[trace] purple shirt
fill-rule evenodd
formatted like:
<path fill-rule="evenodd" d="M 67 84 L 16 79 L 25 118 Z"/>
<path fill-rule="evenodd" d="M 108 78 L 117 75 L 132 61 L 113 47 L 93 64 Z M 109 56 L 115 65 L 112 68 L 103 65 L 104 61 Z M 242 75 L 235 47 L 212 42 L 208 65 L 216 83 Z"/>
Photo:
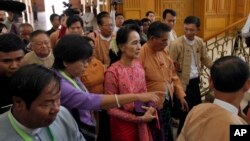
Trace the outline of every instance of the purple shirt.
<path fill-rule="evenodd" d="M 60 81 L 61 87 L 61 105 L 62 105 L 68 109 L 74 116 L 73 111 L 76 110 L 78 111 L 80 117 L 79 118 L 81 122 L 86 124 L 88 125 L 95 126 L 94 120 L 92 117 L 92 111 L 90 110 L 100 110 L 101 101 L 102 95 L 94 94 L 86 92 L 85 92 L 74 87 L 69 81 L 62 77 L 62 76 L 56 69 L 55 71 L 61 79 L 61 83 Z M 78 84 L 83 85 L 79 78 L 74 79 L 76 80 Z"/>

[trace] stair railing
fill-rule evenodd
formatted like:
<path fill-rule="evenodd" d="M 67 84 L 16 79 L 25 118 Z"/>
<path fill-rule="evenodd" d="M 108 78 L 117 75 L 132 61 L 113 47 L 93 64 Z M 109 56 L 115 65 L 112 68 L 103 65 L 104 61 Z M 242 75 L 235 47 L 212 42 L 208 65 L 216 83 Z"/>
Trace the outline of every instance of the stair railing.
<path fill-rule="evenodd" d="M 204 39 L 204 43 L 205 42 L 208 54 L 212 59 L 213 60 L 215 60 L 223 56 L 233 55 L 238 56 L 242 58 L 247 62 L 249 63 L 249 59 L 250 51 L 248 47 L 247 48 L 244 42 L 244 39 L 242 39 L 239 33 L 247 18 L 248 17 L 244 17 L 236 22 L 213 34 L 205 38 Z M 202 66 L 201 83 L 201 89 L 202 97 L 206 96 L 205 97 L 205 99 L 209 101 L 211 100 L 211 96 L 209 94 L 211 93 L 208 85 L 209 73 L 209 69 L 205 68 L 207 67 Z M 237 46 L 236 44 L 238 44 L 238 48 L 234 47 Z"/>

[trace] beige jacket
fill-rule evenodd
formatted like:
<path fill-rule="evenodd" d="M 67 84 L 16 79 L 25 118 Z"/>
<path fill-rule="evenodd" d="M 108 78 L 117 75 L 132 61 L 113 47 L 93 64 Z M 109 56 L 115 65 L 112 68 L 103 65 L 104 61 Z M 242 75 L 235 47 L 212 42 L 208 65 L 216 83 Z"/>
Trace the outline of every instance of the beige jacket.
<path fill-rule="evenodd" d="M 23 66 L 24 65 L 31 64 L 37 64 L 42 65 L 47 68 L 52 68 L 52 66 L 54 62 L 54 56 L 51 50 L 50 54 L 47 57 L 43 58 L 38 57 L 35 53 L 36 52 L 32 51 L 28 53 L 24 56 L 24 57 L 22 61 Z"/>
<path fill-rule="evenodd" d="M 192 55 L 194 54 L 195 59 L 195 63 L 197 67 L 199 72 L 201 72 L 201 65 L 204 65 L 209 68 L 212 66 L 212 59 L 207 55 L 207 51 L 204 43 L 202 39 L 198 37 L 195 37 L 194 42 L 194 43 L 192 46 L 187 44 L 184 38 L 184 36 L 182 36 L 170 43 L 169 47 L 169 51 L 170 55 L 174 62 L 175 63 L 180 64 L 180 69 L 178 70 L 177 71 L 183 85 L 185 91 L 187 85 L 189 84 L 191 69 L 191 65 Z"/>
<path fill-rule="evenodd" d="M 241 125 L 246 125 L 247 123 L 240 117 L 215 104 L 210 103 L 207 103 L 203 104 L 198 104 L 200 105 L 194 107 L 189 113 L 185 121 L 184 125 L 180 134 L 177 139 L 177 141 L 229 141 L 230 135 L 230 125 L 234 124 Z"/>

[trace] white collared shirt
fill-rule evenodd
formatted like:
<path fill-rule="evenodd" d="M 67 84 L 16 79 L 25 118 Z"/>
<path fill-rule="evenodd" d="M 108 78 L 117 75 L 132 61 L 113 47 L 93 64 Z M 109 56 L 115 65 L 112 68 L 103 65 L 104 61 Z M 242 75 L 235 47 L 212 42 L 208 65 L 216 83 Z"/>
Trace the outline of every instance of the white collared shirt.
<path fill-rule="evenodd" d="M 173 41 L 177 39 L 177 36 L 174 30 L 171 30 L 169 33 L 169 40 L 168 38 L 169 42 Z"/>
<path fill-rule="evenodd" d="M 238 115 L 238 110 L 239 112 L 238 108 L 237 108 L 231 104 L 221 100 L 217 99 L 215 99 L 213 103 L 223 108 L 231 113 L 235 114 L 233 115 Z"/>
<path fill-rule="evenodd" d="M 241 31 L 242 32 L 242 36 L 245 37 L 250 37 L 250 13 L 246 22 Z"/>
<path fill-rule="evenodd" d="M 92 27 L 93 25 L 93 23 L 92 23 L 94 19 L 94 14 L 90 12 L 88 12 L 84 13 L 84 15 L 82 16 L 83 24 L 84 22 L 84 27 Z"/>

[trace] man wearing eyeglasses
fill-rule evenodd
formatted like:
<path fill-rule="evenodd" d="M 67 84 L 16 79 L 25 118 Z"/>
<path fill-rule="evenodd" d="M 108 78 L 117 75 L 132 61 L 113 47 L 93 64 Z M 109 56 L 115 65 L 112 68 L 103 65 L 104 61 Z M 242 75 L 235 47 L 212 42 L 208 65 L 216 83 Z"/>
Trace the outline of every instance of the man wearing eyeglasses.
<path fill-rule="evenodd" d="M 30 47 L 32 51 L 28 53 L 24 56 L 23 63 L 24 65 L 29 64 L 37 64 L 45 66 L 47 68 L 51 68 L 54 62 L 54 57 L 52 53 L 51 47 L 50 40 L 46 32 L 46 31 L 41 30 L 37 30 L 31 33 L 31 40 Z"/>
<path fill-rule="evenodd" d="M 181 81 L 186 94 L 185 98 L 188 103 L 190 111 L 192 107 L 201 103 L 201 94 L 199 86 L 200 80 L 201 68 L 201 64 L 204 65 L 209 68 L 212 66 L 212 62 L 211 58 L 207 55 L 206 47 L 202 39 L 196 36 L 199 30 L 200 25 L 200 21 L 198 17 L 193 16 L 189 16 L 185 18 L 184 23 L 184 35 L 178 38 L 174 41 L 170 43 L 169 47 L 169 51 L 170 55 L 174 62 L 175 68 Z M 186 110 L 185 112 L 181 111 L 180 114 L 180 120 L 179 127 L 177 133 L 180 133 L 181 130 L 186 117 L 188 112 Z"/>
<path fill-rule="evenodd" d="M 99 60 L 106 66 L 110 66 L 109 49 L 110 44 L 111 40 L 115 37 L 114 33 L 113 35 L 114 25 L 110 16 L 108 12 L 102 11 L 104 12 L 99 13 L 97 16 L 98 30 L 95 31 L 89 34 L 88 36 L 92 38 L 95 42 L 94 56 Z"/>

